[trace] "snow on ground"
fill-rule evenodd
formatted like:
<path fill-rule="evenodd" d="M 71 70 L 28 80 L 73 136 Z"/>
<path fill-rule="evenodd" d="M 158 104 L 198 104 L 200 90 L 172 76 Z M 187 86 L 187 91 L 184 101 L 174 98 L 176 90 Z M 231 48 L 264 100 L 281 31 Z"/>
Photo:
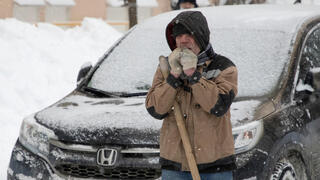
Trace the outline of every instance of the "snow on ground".
<path fill-rule="evenodd" d="M 0 20 L 0 82 L 1 86 L 0 91 L 0 115 L 1 119 L 0 136 L 0 141 L 2 152 L 0 156 L 0 179 L 6 179 L 6 172 L 10 157 L 11 151 L 18 136 L 22 118 L 55 102 L 60 99 L 75 88 L 76 82 L 77 74 L 82 64 L 89 61 L 94 64 L 106 51 L 122 34 L 118 32 L 101 20 L 97 19 L 87 18 L 83 21 L 81 26 L 65 30 L 50 24 L 41 23 L 37 26 L 21 22 L 15 19 L 10 19 Z"/>

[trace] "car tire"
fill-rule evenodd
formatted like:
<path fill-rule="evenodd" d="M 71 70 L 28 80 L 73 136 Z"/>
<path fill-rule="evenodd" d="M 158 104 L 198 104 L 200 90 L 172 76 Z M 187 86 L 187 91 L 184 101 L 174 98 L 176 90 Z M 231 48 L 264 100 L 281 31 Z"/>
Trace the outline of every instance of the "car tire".
<path fill-rule="evenodd" d="M 280 160 L 276 163 L 276 164 L 271 175 L 270 180 L 298 180 L 307 179 L 306 167 L 305 166 L 302 160 L 298 157 L 294 155 Z"/>
<path fill-rule="evenodd" d="M 275 167 L 275 169 L 274 169 L 270 179 L 273 180 L 290 180 L 295 179 L 296 174 L 293 165 L 289 163 L 278 162 Z"/>

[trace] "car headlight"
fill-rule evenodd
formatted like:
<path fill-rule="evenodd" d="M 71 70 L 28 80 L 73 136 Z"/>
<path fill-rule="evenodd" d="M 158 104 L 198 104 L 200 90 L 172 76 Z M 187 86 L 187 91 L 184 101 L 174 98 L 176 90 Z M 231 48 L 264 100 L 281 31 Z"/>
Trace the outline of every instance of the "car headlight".
<path fill-rule="evenodd" d="M 19 140 L 22 145 L 33 153 L 43 157 L 43 156 L 47 156 L 49 153 L 49 139 L 53 138 L 57 139 L 53 131 L 37 123 L 35 119 L 33 113 L 33 115 L 26 117 L 23 121 L 20 129 Z"/>
<path fill-rule="evenodd" d="M 233 128 L 232 132 L 233 134 L 235 146 L 235 152 L 236 154 L 244 152 L 249 150 L 256 146 L 263 134 L 263 121 L 261 120 L 257 120 L 259 121 L 254 121 L 244 125 Z"/>

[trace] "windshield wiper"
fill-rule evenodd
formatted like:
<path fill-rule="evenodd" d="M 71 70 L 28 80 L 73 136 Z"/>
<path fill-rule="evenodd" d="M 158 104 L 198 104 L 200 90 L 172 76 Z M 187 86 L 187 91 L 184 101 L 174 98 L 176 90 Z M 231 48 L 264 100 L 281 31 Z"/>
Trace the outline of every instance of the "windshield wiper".
<path fill-rule="evenodd" d="M 91 87 L 85 86 L 83 89 L 88 92 L 92 93 L 100 97 L 104 97 L 117 98 L 121 96 L 118 94 L 113 93 L 97 89 Z"/>
<path fill-rule="evenodd" d="M 120 94 L 120 97 L 132 97 L 139 96 L 143 96 L 147 95 L 148 92 L 138 92 L 136 93 L 124 93 Z"/>
<path fill-rule="evenodd" d="M 96 96 L 103 97 L 109 97 L 113 98 L 126 97 L 124 98 L 130 97 L 143 96 L 147 95 L 148 92 L 143 92 L 131 93 L 127 93 L 123 92 L 113 93 L 109 92 L 94 88 L 85 86 L 83 89 L 88 92 L 95 94 Z"/>
<path fill-rule="evenodd" d="M 109 92 L 94 88 L 86 86 L 82 88 L 84 89 L 82 90 L 86 90 L 84 91 L 92 93 L 95 95 L 101 97 L 109 97 L 113 98 L 126 97 L 124 98 L 131 97 L 143 96 L 147 95 L 148 92 L 138 92 L 134 93 L 118 92 Z"/>

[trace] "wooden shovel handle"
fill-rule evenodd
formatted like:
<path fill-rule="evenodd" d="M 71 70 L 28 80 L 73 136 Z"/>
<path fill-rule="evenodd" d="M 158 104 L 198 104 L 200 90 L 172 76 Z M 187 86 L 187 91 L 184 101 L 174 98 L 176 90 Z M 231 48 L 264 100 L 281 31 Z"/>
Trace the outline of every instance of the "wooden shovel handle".
<path fill-rule="evenodd" d="M 180 135 L 183 143 L 183 145 L 188 163 L 189 167 L 190 168 L 193 180 L 201 180 L 200 177 L 197 165 L 195 159 L 194 154 L 193 154 L 189 138 L 186 128 L 185 123 L 183 119 L 181 109 L 179 104 L 175 101 L 174 102 L 174 111 L 175 117 Z M 159 59 L 159 61 L 160 69 L 164 78 L 166 79 L 169 74 L 169 66 L 168 62 L 164 56 L 160 56 Z"/>

